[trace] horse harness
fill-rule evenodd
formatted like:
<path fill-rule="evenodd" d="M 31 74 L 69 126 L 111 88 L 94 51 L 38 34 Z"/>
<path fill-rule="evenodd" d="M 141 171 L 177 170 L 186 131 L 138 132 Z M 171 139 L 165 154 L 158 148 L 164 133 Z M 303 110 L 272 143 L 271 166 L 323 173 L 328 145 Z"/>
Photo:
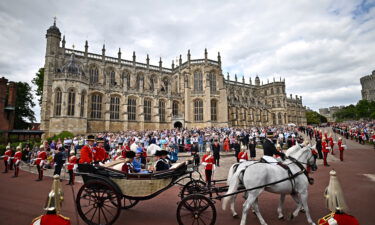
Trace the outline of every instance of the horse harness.
<path fill-rule="evenodd" d="M 256 187 L 240 191 L 242 192 L 245 191 L 249 191 L 269 186 L 286 181 L 286 180 L 290 180 L 292 187 L 292 192 L 291 194 L 293 195 L 297 193 L 295 189 L 295 178 L 300 175 L 304 173 L 307 178 L 310 185 L 311 184 L 312 185 L 314 181 L 313 178 L 310 178 L 306 170 L 303 166 L 299 161 L 292 157 L 288 157 L 291 161 L 297 165 L 301 170 L 298 172 L 294 174 L 291 171 L 289 166 L 280 162 L 276 163 L 288 172 L 288 177 L 278 181 L 270 183 L 270 184 L 263 185 Z M 252 164 L 248 165 L 242 170 L 240 176 L 239 174 L 240 185 L 243 185 L 243 175 L 247 168 L 253 165 L 260 163 L 265 163 L 272 164 L 261 158 L 262 159 Z M 234 173 L 237 170 L 240 163 L 239 163 L 234 166 Z"/>

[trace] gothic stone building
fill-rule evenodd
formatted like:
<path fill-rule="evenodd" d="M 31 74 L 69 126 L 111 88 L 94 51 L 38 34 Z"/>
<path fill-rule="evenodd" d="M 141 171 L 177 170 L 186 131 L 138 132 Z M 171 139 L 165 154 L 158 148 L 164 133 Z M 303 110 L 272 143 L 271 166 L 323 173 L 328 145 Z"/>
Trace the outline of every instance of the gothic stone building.
<path fill-rule="evenodd" d="M 365 100 L 371 101 L 375 101 L 375 69 L 373 72 L 372 70 L 372 74 L 360 78 L 360 82 L 362 86 L 362 92 L 361 90 L 362 95 L 362 99 Z"/>
<path fill-rule="evenodd" d="M 190 50 L 187 55 L 187 60 L 183 63 L 181 55 L 178 61 L 169 68 L 163 67 L 161 58 L 158 66 L 150 65 L 148 55 L 145 63 L 137 62 L 134 51 L 132 60 L 126 60 L 122 58 L 120 48 L 117 57 L 106 56 L 104 45 L 101 54 L 89 53 L 87 40 L 83 51 L 65 48 L 65 36 L 61 41 L 61 34 L 55 23 L 46 32 L 47 43 L 45 61 L 45 70 L 41 116 L 41 128 L 49 136 L 65 130 L 78 134 L 92 133 L 106 131 L 140 130 L 147 129 L 169 129 L 175 127 L 200 128 L 205 127 L 244 127 L 288 124 L 286 123 L 306 124 L 305 108 L 302 104 L 302 97 L 288 98 L 285 93 L 285 80 L 262 83 L 257 76 L 254 83 L 242 81 L 229 81 L 229 74 L 226 80 L 222 71 L 220 53 L 216 60 L 208 59 L 206 50 L 202 59 L 191 59 Z"/>

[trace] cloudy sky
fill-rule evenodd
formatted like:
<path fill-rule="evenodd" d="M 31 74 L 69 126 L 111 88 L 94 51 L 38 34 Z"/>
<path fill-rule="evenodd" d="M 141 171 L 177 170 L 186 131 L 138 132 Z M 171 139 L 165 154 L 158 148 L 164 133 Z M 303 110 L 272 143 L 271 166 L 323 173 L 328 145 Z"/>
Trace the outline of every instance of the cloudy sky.
<path fill-rule="evenodd" d="M 150 54 L 151 64 L 157 64 L 159 57 L 163 58 L 164 65 L 168 65 L 181 53 L 186 60 L 187 49 L 191 50 L 192 58 L 203 58 L 204 48 L 208 49 L 209 58 L 216 59 L 217 51 L 221 53 L 224 73 L 237 74 L 240 80 L 244 75 L 247 82 L 258 74 L 265 83 L 279 77 L 285 78 L 287 94 L 302 95 L 304 104 L 313 109 L 335 105 L 344 105 L 355 103 L 361 98 L 359 78 L 375 70 L 375 1 L 351 0 L 334 1 L 326 0 L 298 0 L 270 1 L 242 0 L 224 1 L 220 0 L 202 1 L 145 0 L 135 1 L 105 1 L 83 0 L 79 1 L 25 0 L 1 0 L 0 7 L 0 75 L 14 81 L 25 81 L 30 82 L 39 68 L 43 67 L 46 41 L 45 36 L 46 31 L 53 22 L 53 17 L 57 16 L 57 25 L 66 38 L 68 48 L 75 44 L 77 50 L 82 50 L 86 39 L 89 43 L 89 51 L 100 53 L 104 42 L 109 56 L 116 56 L 120 46 L 124 57 L 130 60 L 132 51 L 136 51 L 138 61 L 145 61 L 146 54 Z M 35 110 L 39 116 L 39 106 Z"/>

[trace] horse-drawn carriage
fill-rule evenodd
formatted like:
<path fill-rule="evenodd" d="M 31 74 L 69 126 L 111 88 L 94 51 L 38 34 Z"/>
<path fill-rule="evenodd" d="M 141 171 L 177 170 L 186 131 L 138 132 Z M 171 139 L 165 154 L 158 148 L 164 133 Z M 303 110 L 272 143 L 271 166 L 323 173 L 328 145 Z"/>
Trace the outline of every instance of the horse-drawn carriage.
<path fill-rule="evenodd" d="M 131 174 L 127 174 L 111 167 L 107 167 L 89 164 L 79 164 L 77 174 L 82 176 L 84 183 L 77 193 L 76 204 L 78 212 L 83 221 L 90 225 L 109 224 L 113 224 L 119 216 L 122 209 L 128 209 L 134 207 L 139 201 L 153 198 L 174 185 L 178 185 L 182 187 L 179 195 L 181 199 L 177 208 L 177 219 L 179 224 L 191 224 L 195 221 L 199 220 L 209 224 L 214 224 L 216 219 L 216 212 L 215 207 L 211 200 L 203 195 L 190 195 L 194 193 L 201 193 L 206 185 L 198 171 L 191 162 L 187 161 L 175 165 L 169 170 L 143 174 L 141 173 Z M 193 172 L 197 173 L 198 180 L 193 178 Z"/>
<path fill-rule="evenodd" d="M 89 225 L 112 224 L 116 221 L 122 209 L 128 209 L 134 207 L 139 201 L 151 199 L 176 184 L 182 187 L 179 195 L 181 199 L 178 204 L 176 216 L 179 224 L 198 224 L 213 225 L 216 221 L 216 214 L 215 201 L 224 198 L 224 203 L 229 201 L 227 197 L 234 199 L 236 194 L 257 192 L 251 197 L 255 200 L 262 190 L 270 189 L 274 192 L 280 191 L 281 195 L 299 193 L 304 197 L 300 200 L 295 199 L 298 205 L 293 215 L 297 215 L 302 206 L 306 210 L 306 214 L 309 224 L 313 224 L 308 212 L 307 201 L 307 194 L 308 176 L 303 165 L 315 165 L 315 161 L 309 148 L 296 148 L 290 150 L 288 162 L 292 169 L 288 172 L 284 169 L 279 169 L 279 178 L 274 172 L 274 165 L 267 164 L 255 161 L 241 164 L 237 167 L 244 167 L 236 172 L 231 169 L 228 176 L 246 176 L 245 169 L 262 166 L 265 170 L 259 176 L 271 174 L 275 175 L 275 179 L 271 181 L 260 177 L 254 178 L 255 173 L 251 172 L 250 180 L 242 178 L 243 185 L 238 185 L 238 181 L 227 185 L 217 184 L 227 180 L 214 180 L 211 185 L 207 186 L 197 168 L 191 161 L 176 164 L 169 170 L 145 174 L 141 173 L 127 174 L 110 166 L 103 166 L 87 164 L 78 164 L 78 174 L 82 176 L 84 183 L 77 194 L 76 203 L 79 215 Z M 247 198 L 248 207 L 246 213 L 251 204 L 255 204 L 257 217 L 261 217 L 257 208 L 257 202 Z M 301 188 L 301 190 L 294 189 L 297 187 Z M 282 214 L 278 213 L 280 219 Z M 234 213 L 234 208 L 230 207 Z M 299 156 L 294 158 L 291 156 Z"/>

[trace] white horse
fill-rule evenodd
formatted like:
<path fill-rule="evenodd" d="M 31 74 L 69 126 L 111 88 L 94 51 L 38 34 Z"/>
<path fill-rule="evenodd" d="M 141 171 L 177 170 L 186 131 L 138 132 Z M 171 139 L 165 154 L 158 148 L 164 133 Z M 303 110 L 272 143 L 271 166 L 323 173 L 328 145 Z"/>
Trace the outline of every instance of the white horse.
<path fill-rule="evenodd" d="M 260 213 L 258 203 L 258 196 L 265 190 L 274 193 L 281 194 L 278 210 L 279 218 L 283 218 L 282 211 L 282 207 L 286 194 L 290 194 L 297 203 L 297 207 L 291 216 L 296 217 L 302 208 L 305 210 L 307 219 L 309 224 L 314 224 L 310 215 L 307 203 L 308 192 L 307 191 L 309 182 L 307 176 L 302 173 L 301 165 L 303 167 L 309 165 L 312 167 L 316 167 L 315 158 L 312 153 L 312 148 L 309 146 L 302 148 L 297 145 L 289 149 L 286 154 L 289 158 L 284 161 L 283 163 L 288 165 L 292 174 L 300 174 L 291 180 L 287 180 L 271 185 L 267 185 L 288 178 L 289 176 L 288 172 L 280 166 L 266 163 L 259 163 L 255 161 L 250 161 L 242 163 L 239 165 L 235 173 L 233 174 L 234 170 L 232 166 L 228 175 L 228 183 L 229 187 L 226 194 L 234 193 L 238 188 L 240 180 L 241 179 L 244 186 L 247 189 L 265 185 L 267 186 L 252 190 L 247 192 L 247 198 L 243 206 L 243 212 L 241 221 L 241 225 L 245 225 L 248 211 L 251 205 L 262 225 L 267 225 Z M 231 199 L 231 208 L 233 216 L 237 215 L 234 208 L 235 195 L 231 195 L 223 199 L 223 210 L 225 210 L 228 203 Z"/>

